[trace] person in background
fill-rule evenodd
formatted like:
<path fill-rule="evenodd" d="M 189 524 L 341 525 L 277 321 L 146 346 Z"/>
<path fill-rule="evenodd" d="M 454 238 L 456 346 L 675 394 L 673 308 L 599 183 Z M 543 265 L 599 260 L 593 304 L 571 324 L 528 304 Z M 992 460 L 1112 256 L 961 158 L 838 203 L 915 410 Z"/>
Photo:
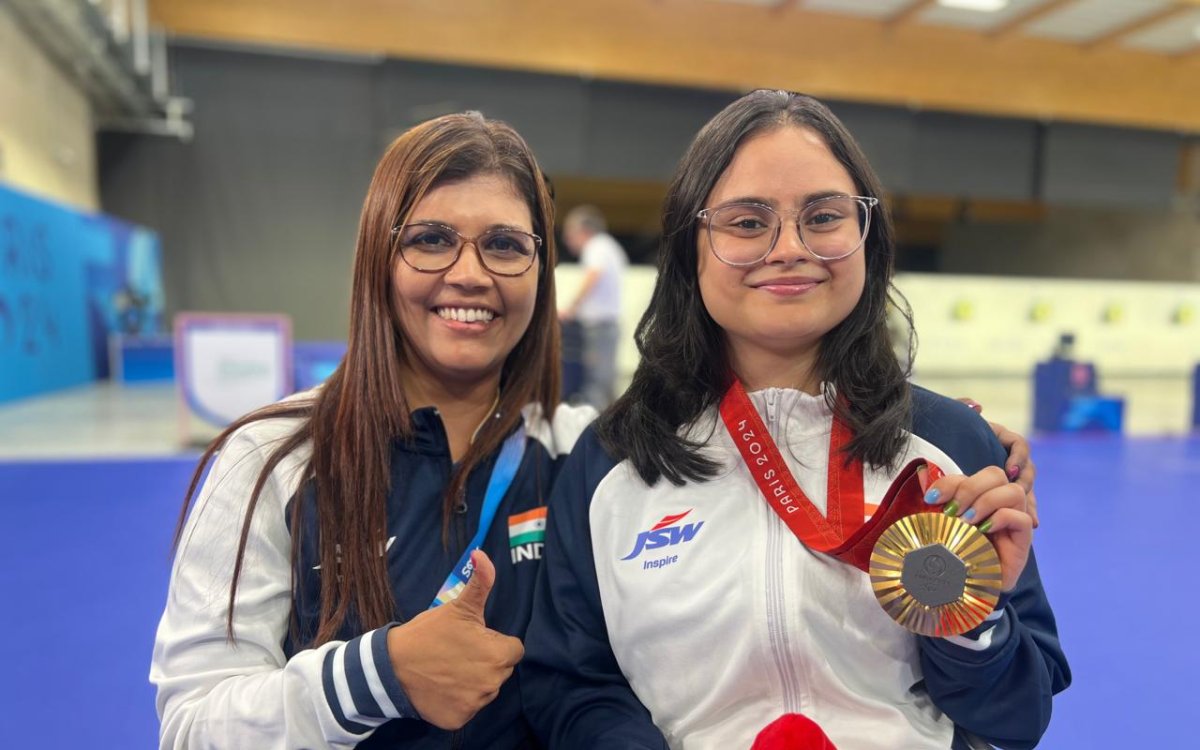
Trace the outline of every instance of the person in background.
<path fill-rule="evenodd" d="M 559 340 L 553 279 L 555 260 L 553 204 L 542 174 L 526 143 L 507 125 L 470 113 L 442 117 L 414 127 L 392 143 L 375 170 L 362 210 L 355 253 L 349 339 L 346 357 L 324 385 L 247 415 L 224 430 L 203 456 L 185 501 L 166 607 L 157 631 L 152 665 L 163 748 L 288 749 L 369 748 L 534 748 L 512 672 L 520 658 L 543 536 L 546 498 L 563 456 L 595 412 L 591 408 L 559 406 Z M 188 507 L 204 469 L 216 457 L 188 516 Z"/>
<path fill-rule="evenodd" d="M 578 291 L 570 303 L 559 314 L 563 321 L 577 321 L 582 327 L 582 357 L 584 369 L 581 400 L 601 410 L 615 398 L 617 375 L 617 353 L 620 334 L 619 324 L 621 300 L 620 285 L 628 260 L 622 246 L 608 233 L 604 216 L 595 206 L 585 205 L 571 209 L 563 221 L 563 240 L 570 252 L 580 260 L 584 275 Z"/>
<path fill-rule="evenodd" d="M 1067 687 L 1071 677 L 1031 547 L 1035 521 L 1027 489 L 1011 479 L 1001 443 L 973 408 L 908 383 L 909 362 L 898 361 L 887 332 L 895 248 L 880 184 L 855 141 L 826 106 L 810 97 L 783 91 L 754 91 L 726 107 L 694 138 L 667 192 L 656 289 L 636 334 L 642 359 L 627 390 L 578 441 L 551 495 L 545 552 L 520 677 L 528 717 L 548 747 L 699 750 L 749 747 L 781 731 L 846 750 L 963 750 L 985 742 L 1008 748 L 1033 748 L 1048 726 L 1054 695 Z M 919 476 L 925 507 L 963 518 L 989 537 L 1000 559 L 999 604 L 975 629 L 950 637 L 921 637 L 897 625 L 877 603 L 868 573 L 821 551 L 851 538 L 873 515 L 898 476 Z"/>

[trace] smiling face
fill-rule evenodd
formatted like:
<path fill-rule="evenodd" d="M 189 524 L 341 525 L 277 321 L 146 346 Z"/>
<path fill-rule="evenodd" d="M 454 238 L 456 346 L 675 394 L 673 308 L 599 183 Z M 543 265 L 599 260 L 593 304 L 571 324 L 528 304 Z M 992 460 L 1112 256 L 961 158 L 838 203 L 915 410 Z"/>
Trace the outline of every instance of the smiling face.
<path fill-rule="evenodd" d="M 808 252 L 799 239 L 794 219 L 785 218 L 775 247 L 763 262 L 751 266 L 731 267 L 712 254 L 708 231 L 697 232 L 698 284 L 707 311 L 724 332 L 731 360 L 742 375 L 739 364 L 764 357 L 813 360 L 821 338 L 849 315 L 861 296 L 865 282 L 865 249 L 836 261 L 820 261 Z M 704 206 L 711 208 L 742 201 L 766 204 L 788 218 L 816 198 L 831 194 L 854 195 L 858 192 L 851 176 L 816 132 L 808 128 L 785 125 L 751 136 L 739 146 L 729 166 L 715 184 Z"/>
<path fill-rule="evenodd" d="M 505 360 L 524 334 L 533 316 L 541 267 L 540 257 L 525 273 L 514 277 L 493 275 L 484 268 L 474 244 L 467 244 L 452 267 L 436 273 L 419 272 L 405 263 L 397 251 L 392 261 L 394 309 L 403 335 L 406 361 L 414 376 L 432 382 L 469 386 L 490 379 L 498 380 Z M 530 233 L 534 231 L 529 207 L 510 180 L 497 174 L 481 174 L 433 188 L 415 206 L 407 223 L 429 222 L 449 227 L 466 237 L 474 237 L 495 229 L 515 229 Z"/>

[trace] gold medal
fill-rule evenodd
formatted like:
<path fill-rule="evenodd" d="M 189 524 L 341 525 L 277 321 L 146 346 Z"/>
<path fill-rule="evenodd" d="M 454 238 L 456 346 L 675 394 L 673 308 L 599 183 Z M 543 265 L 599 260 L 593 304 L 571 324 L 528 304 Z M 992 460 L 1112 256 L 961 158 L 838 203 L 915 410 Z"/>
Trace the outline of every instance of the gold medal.
<path fill-rule="evenodd" d="M 1000 594 L 1001 568 L 996 550 L 984 534 L 961 518 L 936 512 L 924 512 L 907 516 L 895 522 L 881 534 L 872 551 L 868 571 L 876 598 L 885 611 L 900 625 L 917 634 L 928 636 L 958 635 L 977 627 L 994 610 Z"/>

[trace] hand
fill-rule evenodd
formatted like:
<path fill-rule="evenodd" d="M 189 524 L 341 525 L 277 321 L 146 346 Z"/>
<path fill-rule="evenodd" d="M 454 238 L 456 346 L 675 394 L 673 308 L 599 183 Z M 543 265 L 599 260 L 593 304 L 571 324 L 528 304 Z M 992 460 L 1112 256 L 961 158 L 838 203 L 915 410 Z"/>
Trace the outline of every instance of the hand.
<path fill-rule="evenodd" d="M 960 475 L 944 476 L 930 487 L 925 497 L 927 503 L 941 505 L 945 513 L 958 516 L 977 525 L 980 531 L 986 533 L 996 549 L 1000 562 L 1002 578 L 1001 590 L 1007 592 L 1013 589 L 1028 560 L 1032 540 L 1033 520 L 1028 511 L 1027 495 L 1020 485 L 1010 481 L 1002 469 L 992 466 L 969 476 Z"/>
<path fill-rule="evenodd" d="M 1040 524 L 1037 512 L 1037 503 L 1034 491 L 1034 482 L 1036 474 L 1036 467 L 1032 459 L 1029 444 L 1022 435 L 997 423 L 988 421 L 988 425 L 1008 454 L 1005 464 L 1005 469 L 1009 479 L 1022 486 L 1027 494 L 1028 511 L 1033 520 L 1034 529 Z M 982 405 L 970 398 L 957 399 L 978 413 L 982 413 Z"/>
<path fill-rule="evenodd" d="M 421 614 L 388 632 L 387 645 L 393 668 L 414 708 L 425 721 L 444 730 L 458 730 L 481 709 L 493 700 L 524 654 L 521 640 L 487 629 L 484 619 L 484 608 L 495 579 L 495 568 L 486 554 L 477 549 L 471 557 L 475 567 L 474 574 L 457 599 Z"/>

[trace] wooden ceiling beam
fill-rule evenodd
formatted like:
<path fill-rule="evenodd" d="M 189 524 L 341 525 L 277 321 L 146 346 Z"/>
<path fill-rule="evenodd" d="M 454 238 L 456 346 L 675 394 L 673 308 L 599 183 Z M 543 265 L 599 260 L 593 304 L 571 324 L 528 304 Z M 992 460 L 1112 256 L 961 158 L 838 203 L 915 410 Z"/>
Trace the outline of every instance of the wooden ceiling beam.
<path fill-rule="evenodd" d="M 928 8 L 936 4 L 937 0 L 913 0 L 911 3 L 889 17 L 885 19 L 884 24 L 893 28 L 907 23 L 913 20 L 922 12 Z"/>
<path fill-rule="evenodd" d="M 1172 4 L 1121 25 L 1104 33 L 1097 37 L 1087 41 L 1083 46 L 1089 49 L 1095 49 L 1119 43 L 1123 39 L 1131 35 L 1185 13 L 1191 12 L 1192 8 L 1181 4 Z"/>
<path fill-rule="evenodd" d="M 766 86 L 803 91 L 829 99 L 1043 120 L 1062 120 L 1200 133 L 1200 55 L 1177 58 L 1111 46 L 1088 51 L 1070 43 L 1017 35 L 981 45 L 981 34 L 948 27 L 913 23 L 894 28 L 874 19 L 794 9 L 786 13 L 748 5 L 639 0 L 608 0 L 604 3 L 564 3 L 559 0 L 457 0 L 453 3 L 414 0 L 151 0 L 152 19 L 174 35 L 246 44 L 388 56 L 405 59 L 600 78 L 619 81 L 737 91 Z"/>
<path fill-rule="evenodd" d="M 1029 9 L 1022 13 L 987 31 L 987 35 L 994 38 L 1001 38 L 1019 32 L 1036 21 L 1078 1 L 1079 0 L 1049 0 L 1042 4 Z"/>

